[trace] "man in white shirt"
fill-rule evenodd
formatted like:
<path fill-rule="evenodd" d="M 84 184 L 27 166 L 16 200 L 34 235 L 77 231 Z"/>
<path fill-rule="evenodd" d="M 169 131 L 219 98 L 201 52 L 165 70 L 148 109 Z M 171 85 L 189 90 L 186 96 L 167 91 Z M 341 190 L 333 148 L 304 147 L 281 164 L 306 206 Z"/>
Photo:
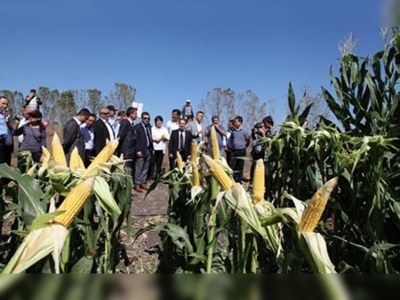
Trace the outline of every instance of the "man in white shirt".
<path fill-rule="evenodd" d="M 186 130 L 190 131 L 193 137 L 194 138 L 199 142 L 204 140 L 206 133 L 206 128 L 202 121 L 204 117 L 204 112 L 200 111 L 199 110 L 196 114 L 195 120 L 189 121 L 186 126 Z"/>
<path fill-rule="evenodd" d="M 107 107 L 109 110 L 109 115 L 108 120 L 109 124 L 113 127 L 115 133 L 115 131 L 116 117 L 116 113 L 118 110 L 112 105 L 108 105 Z"/>
<path fill-rule="evenodd" d="M 18 117 L 15 117 L 16 121 L 17 121 L 15 124 L 15 128 L 19 128 L 21 127 L 28 122 L 29 114 L 30 110 L 31 112 L 30 106 L 26 104 L 23 109 L 22 112 L 22 118 Z M 22 134 L 18 136 L 18 141 L 19 145 L 23 142 L 24 136 L 23 134 Z"/>
<path fill-rule="evenodd" d="M 91 159 L 94 155 L 94 138 L 93 125 L 96 120 L 96 115 L 92 113 L 91 113 L 88 118 L 81 126 L 81 130 L 82 134 L 85 144 L 85 159 L 84 161 L 85 167 L 89 166 Z"/>
<path fill-rule="evenodd" d="M 173 109 L 172 112 L 171 120 L 167 122 L 167 126 L 168 134 L 171 134 L 172 131 L 178 129 L 179 129 L 179 122 L 181 114 L 181 111 L 178 109 Z"/>

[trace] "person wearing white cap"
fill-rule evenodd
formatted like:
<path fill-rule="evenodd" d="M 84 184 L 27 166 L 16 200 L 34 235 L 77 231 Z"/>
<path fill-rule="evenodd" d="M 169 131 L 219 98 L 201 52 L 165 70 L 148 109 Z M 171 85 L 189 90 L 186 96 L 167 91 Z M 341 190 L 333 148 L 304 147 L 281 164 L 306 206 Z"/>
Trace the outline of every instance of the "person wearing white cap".
<path fill-rule="evenodd" d="M 182 117 L 187 120 L 189 119 L 193 119 L 194 115 L 190 99 L 187 99 L 185 104 L 182 109 Z"/>

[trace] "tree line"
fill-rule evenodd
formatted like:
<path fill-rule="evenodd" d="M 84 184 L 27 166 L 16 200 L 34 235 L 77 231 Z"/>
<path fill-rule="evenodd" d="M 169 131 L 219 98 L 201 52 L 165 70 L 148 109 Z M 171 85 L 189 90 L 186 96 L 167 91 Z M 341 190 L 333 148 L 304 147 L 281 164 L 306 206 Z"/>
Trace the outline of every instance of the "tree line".
<path fill-rule="evenodd" d="M 118 109 L 125 109 L 130 106 L 135 99 L 137 91 L 135 87 L 125 83 L 115 83 L 112 91 L 105 95 L 98 89 L 73 89 L 62 91 L 43 86 L 37 88 L 37 96 L 41 98 L 43 103 L 41 108 L 44 118 L 48 120 L 50 124 L 56 124 L 61 125 L 68 121 L 79 109 L 84 107 L 93 112 L 98 112 L 102 106 L 112 104 Z M 261 100 L 259 96 L 250 89 L 244 93 L 236 92 L 231 88 L 224 89 L 220 87 L 216 87 L 206 93 L 205 98 L 201 99 L 195 109 L 203 111 L 207 117 L 204 121 L 207 126 L 210 122 L 211 116 L 215 115 L 219 116 L 221 123 L 226 124 L 237 115 L 241 115 L 244 121 L 243 125 L 249 131 L 256 122 L 260 122 L 264 116 L 271 115 L 274 119 L 275 111 L 275 100 Z M 326 115 L 327 107 L 322 99 L 321 95 L 313 96 L 309 88 L 304 86 L 303 103 L 307 106 L 310 102 L 314 103 L 311 114 L 312 118 L 310 121 L 311 125 L 319 115 Z M 21 114 L 25 97 L 22 91 L 0 90 L 0 94 L 5 96 L 9 99 L 10 117 Z M 181 107 L 170 107 L 172 109 Z M 166 115 L 170 113 L 166 111 Z"/>

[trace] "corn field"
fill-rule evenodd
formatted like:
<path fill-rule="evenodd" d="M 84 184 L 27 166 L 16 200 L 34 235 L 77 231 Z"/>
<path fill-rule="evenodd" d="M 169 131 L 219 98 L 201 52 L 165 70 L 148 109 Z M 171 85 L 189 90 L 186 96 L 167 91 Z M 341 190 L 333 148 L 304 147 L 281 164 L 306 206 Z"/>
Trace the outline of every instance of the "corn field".
<path fill-rule="evenodd" d="M 158 273 L 226 273 L 230 274 L 303 273 L 333 274 L 338 273 L 400 273 L 400 159 L 399 155 L 400 117 L 398 84 L 400 63 L 400 35 L 397 28 L 393 28 L 391 37 L 385 40 L 383 49 L 371 57 L 363 58 L 350 53 L 341 58 L 338 74 L 330 72 L 333 92 L 322 87 L 322 93 L 336 120 L 321 119 L 313 129 L 306 126 L 311 104 L 302 110 L 290 82 L 288 90 L 288 106 L 290 111 L 277 136 L 261 141 L 268 152 L 268 161 L 257 160 L 251 189 L 233 181 L 232 171 L 224 158 L 220 156 L 214 130 L 210 133 L 212 150 L 201 143 L 193 142 L 189 160 L 184 163 L 178 155 L 177 167 L 152 183 L 149 194 L 162 183 L 168 187 L 169 201 L 166 221 L 153 223 L 137 232 L 132 238 L 136 239 L 145 232 L 156 231 L 160 236 Z M 0 177 L 8 183 L 3 185 L 3 195 L 9 195 L 14 200 L 2 215 L 3 220 L 14 219 L 6 264 L 0 266 L 2 274 L 24 273 L 114 273 L 119 257 L 117 245 L 121 228 L 126 226 L 129 237 L 134 226 L 130 213 L 132 183 L 124 167 L 124 160 L 113 155 L 117 142 L 109 143 L 86 170 L 76 153 L 68 163 L 55 135 L 52 154 L 45 149 L 42 164 L 31 164 L 27 156 L 28 171 L 23 174 L 4 165 L 0 166 Z M 326 280 L 325 287 L 343 300 L 344 295 L 339 282 Z"/>

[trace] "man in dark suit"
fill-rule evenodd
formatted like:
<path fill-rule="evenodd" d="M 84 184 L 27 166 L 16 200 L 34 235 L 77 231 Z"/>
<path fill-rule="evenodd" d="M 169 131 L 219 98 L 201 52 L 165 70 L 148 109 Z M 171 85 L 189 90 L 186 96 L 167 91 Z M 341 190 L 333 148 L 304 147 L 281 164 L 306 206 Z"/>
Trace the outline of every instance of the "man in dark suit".
<path fill-rule="evenodd" d="M 147 175 L 149 168 L 151 157 L 153 150 L 153 143 L 150 122 L 150 114 L 144 111 L 141 115 L 141 122 L 133 127 L 133 132 L 135 144 L 135 165 L 134 186 L 134 190 L 139 193 L 143 192 L 143 190 L 147 190 L 148 186 L 146 185 L 147 179 Z"/>
<path fill-rule="evenodd" d="M 191 147 L 192 136 L 191 132 L 185 129 L 186 125 L 186 119 L 179 119 L 179 129 L 174 130 L 171 132 L 170 139 L 168 147 L 169 151 L 170 170 L 172 170 L 175 166 L 176 159 L 178 150 L 182 157 L 183 161 L 186 161 L 188 156 L 190 155 Z"/>
<path fill-rule="evenodd" d="M 77 146 L 78 152 L 84 162 L 85 156 L 85 142 L 82 135 L 80 127 L 82 123 L 84 123 L 88 118 L 90 114 L 89 109 L 83 108 L 78 112 L 76 116 L 72 118 L 64 124 L 63 129 L 63 142 L 62 144 L 64 152 L 66 156 L 67 162 L 69 162 L 70 155 L 74 148 Z"/>
<path fill-rule="evenodd" d="M 122 121 L 121 122 L 118 133 L 119 142 L 118 147 L 115 153 L 119 156 L 123 153 L 123 159 L 128 160 L 125 165 L 133 170 L 133 161 L 135 153 L 134 144 L 134 138 L 133 131 L 134 123 L 137 117 L 137 108 L 129 107 L 126 112 L 127 118 Z M 132 172 L 132 177 L 134 174 Z"/>
<path fill-rule="evenodd" d="M 106 107 L 102 107 L 100 111 L 100 115 L 99 119 L 95 122 L 93 127 L 94 135 L 94 154 L 95 156 L 103 149 L 106 144 L 106 140 L 112 141 L 115 137 L 114 132 L 112 127 L 109 123 L 108 121 L 109 117 L 109 109 Z"/>

